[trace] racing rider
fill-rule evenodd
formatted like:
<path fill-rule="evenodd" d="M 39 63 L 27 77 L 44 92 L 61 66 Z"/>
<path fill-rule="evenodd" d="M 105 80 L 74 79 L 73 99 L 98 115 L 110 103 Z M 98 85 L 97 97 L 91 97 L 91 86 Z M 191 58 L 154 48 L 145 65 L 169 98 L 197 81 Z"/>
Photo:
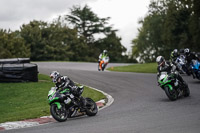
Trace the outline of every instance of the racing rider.
<path fill-rule="evenodd" d="M 157 78 L 160 76 L 161 72 L 167 72 L 168 74 L 173 73 L 174 73 L 175 77 L 176 78 L 183 84 L 181 85 L 186 85 L 185 81 L 183 79 L 178 72 L 175 72 L 175 70 L 177 70 L 176 66 L 169 62 L 170 61 L 165 61 L 164 57 L 163 56 L 159 56 L 156 58 L 156 62 L 158 63 L 157 71 L 158 70 Z"/>
<path fill-rule="evenodd" d="M 83 109 L 85 109 L 86 102 L 84 98 L 80 95 L 79 94 L 79 89 L 81 89 L 77 86 L 75 84 L 69 77 L 65 76 L 61 76 L 59 72 L 55 71 L 52 71 L 50 75 L 50 79 L 51 78 L 53 83 L 55 83 L 55 85 L 59 90 L 60 91 L 64 90 L 64 89 L 68 88 L 70 89 L 70 93 L 77 97 L 79 97 L 82 102 L 81 104 L 82 104 Z M 78 104 L 76 103 L 74 102 L 74 104 Z M 72 101 L 74 101 L 73 98 Z"/>

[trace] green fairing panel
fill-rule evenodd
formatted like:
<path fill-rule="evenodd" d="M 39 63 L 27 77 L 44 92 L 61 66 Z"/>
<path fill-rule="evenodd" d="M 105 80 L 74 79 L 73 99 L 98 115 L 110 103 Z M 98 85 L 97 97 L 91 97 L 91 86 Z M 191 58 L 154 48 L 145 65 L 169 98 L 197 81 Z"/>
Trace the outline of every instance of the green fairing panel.
<path fill-rule="evenodd" d="M 61 104 L 58 102 L 53 103 L 56 104 L 59 110 L 60 108 L 61 110 Z"/>
<path fill-rule="evenodd" d="M 71 91 L 68 89 L 66 89 L 62 91 L 59 93 L 63 93 Z"/>
<path fill-rule="evenodd" d="M 166 84 L 171 82 L 171 80 L 166 81 L 168 82 L 164 82 L 160 80 L 159 81 L 159 82 L 161 85 L 162 86 Z"/>
<path fill-rule="evenodd" d="M 55 100 L 58 100 L 60 98 L 56 97 L 50 101 L 48 102 L 51 103 Z"/>
<path fill-rule="evenodd" d="M 173 87 L 170 85 L 168 84 L 164 87 L 168 86 L 170 89 L 171 90 L 173 90 Z"/>

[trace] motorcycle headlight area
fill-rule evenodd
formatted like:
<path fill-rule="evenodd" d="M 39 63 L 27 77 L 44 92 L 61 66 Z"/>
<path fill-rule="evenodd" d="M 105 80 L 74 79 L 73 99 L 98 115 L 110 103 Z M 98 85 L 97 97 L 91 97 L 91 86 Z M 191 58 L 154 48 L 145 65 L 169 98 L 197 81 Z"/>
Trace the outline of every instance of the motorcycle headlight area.
<path fill-rule="evenodd" d="M 159 79 L 160 81 L 164 81 L 166 75 L 161 75 Z"/>
<path fill-rule="evenodd" d="M 55 97 L 55 93 L 52 97 L 51 95 L 49 96 L 48 97 L 48 98 L 50 101 L 54 99 Z"/>
<path fill-rule="evenodd" d="M 52 87 L 48 94 L 48 98 L 50 96 L 55 92 L 56 92 L 56 88 L 54 87 Z"/>

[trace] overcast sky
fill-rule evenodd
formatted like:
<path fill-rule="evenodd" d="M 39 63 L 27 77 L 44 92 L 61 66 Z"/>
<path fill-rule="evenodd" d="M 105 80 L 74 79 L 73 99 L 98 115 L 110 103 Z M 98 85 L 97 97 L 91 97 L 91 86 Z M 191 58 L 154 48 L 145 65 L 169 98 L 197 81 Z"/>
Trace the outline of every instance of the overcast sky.
<path fill-rule="evenodd" d="M 111 17 L 109 23 L 112 24 L 114 29 L 118 29 L 117 35 L 122 38 L 122 43 L 130 52 L 132 44 L 131 43 L 132 39 L 136 37 L 138 32 L 136 28 L 139 28 L 138 20 L 146 15 L 150 1 L 151 0 L 0 0 L 0 28 L 6 29 L 10 29 L 13 31 L 19 29 L 22 24 L 28 24 L 30 21 L 35 20 L 49 21 L 49 22 L 60 15 L 69 14 L 69 8 L 72 8 L 73 5 L 80 5 L 84 6 L 86 4 L 91 8 L 93 12 L 97 14 L 99 18 Z"/>

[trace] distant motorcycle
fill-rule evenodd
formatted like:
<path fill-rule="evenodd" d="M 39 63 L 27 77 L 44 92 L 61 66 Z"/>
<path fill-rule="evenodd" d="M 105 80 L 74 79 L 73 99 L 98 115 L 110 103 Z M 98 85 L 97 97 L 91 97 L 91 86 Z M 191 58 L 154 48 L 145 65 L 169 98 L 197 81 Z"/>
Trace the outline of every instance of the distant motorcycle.
<path fill-rule="evenodd" d="M 177 78 L 175 78 L 173 73 L 169 74 L 166 73 L 168 72 L 162 72 L 158 79 L 159 86 L 163 89 L 168 97 L 171 101 L 174 101 L 178 99 L 178 97 L 183 96 L 187 97 L 188 96 L 190 95 L 190 91 L 188 85 L 186 84 L 183 85 Z"/>
<path fill-rule="evenodd" d="M 189 72 L 186 66 L 185 56 L 183 55 L 179 56 L 176 60 L 175 63 L 179 70 L 180 74 L 185 74 L 186 72 L 189 76 Z"/>
<path fill-rule="evenodd" d="M 99 61 L 98 68 L 99 71 L 104 71 L 104 70 L 106 67 L 109 61 L 109 57 L 104 57 L 103 59 Z"/>
<path fill-rule="evenodd" d="M 196 60 L 192 60 L 192 62 L 191 66 L 192 72 L 195 77 L 196 78 L 200 80 L 200 62 Z"/>
<path fill-rule="evenodd" d="M 81 105 L 82 100 L 78 97 L 76 97 L 72 94 L 68 93 L 67 94 L 66 96 L 66 92 L 70 91 L 67 89 L 66 89 L 62 91 L 57 90 L 57 88 L 56 87 L 52 87 L 48 94 L 48 99 L 50 106 L 50 112 L 54 119 L 60 122 L 62 122 L 67 120 L 67 118 L 71 118 L 77 116 L 78 113 L 86 113 L 86 115 L 90 116 L 94 116 L 97 114 L 98 110 L 96 103 L 90 98 L 85 98 L 86 102 L 86 109 L 83 109 Z M 79 94 L 77 95 L 81 95 L 83 91 L 83 86 L 81 87 L 79 87 Z M 65 95 L 63 94 L 64 92 L 65 94 Z"/>

